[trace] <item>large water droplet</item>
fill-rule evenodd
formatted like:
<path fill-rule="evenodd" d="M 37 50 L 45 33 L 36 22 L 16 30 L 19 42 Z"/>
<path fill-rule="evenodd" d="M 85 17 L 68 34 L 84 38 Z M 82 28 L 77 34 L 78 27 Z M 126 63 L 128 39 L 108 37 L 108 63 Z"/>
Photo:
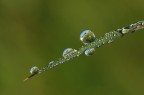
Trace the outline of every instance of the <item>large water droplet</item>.
<path fill-rule="evenodd" d="M 38 73 L 39 72 L 39 68 L 35 66 L 31 68 L 30 71 L 31 74 Z"/>
<path fill-rule="evenodd" d="M 96 38 L 94 33 L 90 30 L 84 30 L 80 35 L 80 40 L 85 44 L 87 44 L 93 42 Z"/>
<path fill-rule="evenodd" d="M 85 53 L 86 56 L 92 56 L 95 52 L 95 48 L 90 48 L 86 50 Z"/>
<path fill-rule="evenodd" d="M 77 50 L 70 48 L 66 48 L 68 49 L 65 49 L 63 53 L 63 57 L 66 58 L 71 55 L 71 54 L 76 52 Z"/>

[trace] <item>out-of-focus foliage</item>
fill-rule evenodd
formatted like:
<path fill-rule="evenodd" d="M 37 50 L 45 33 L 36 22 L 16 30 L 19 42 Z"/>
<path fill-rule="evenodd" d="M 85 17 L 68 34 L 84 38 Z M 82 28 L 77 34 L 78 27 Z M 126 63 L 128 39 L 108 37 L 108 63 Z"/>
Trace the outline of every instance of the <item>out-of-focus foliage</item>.
<path fill-rule="evenodd" d="M 62 53 L 65 48 L 79 48 L 82 44 L 79 39 L 80 34 L 82 30 L 88 29 L 93 30 L 97 37 L 101 36 L 105 33 L 110 31 L 130 24 L 136 22 L 140 20 L 144 20 L 144 12 L 143 0 L 83 0 L 0 0 L 0 95 L 144 95 L 144 81 L 144 57 L 143 59 L 144 51 L 144 36 L 144 29 L 134 34 L 131 34 L 110 44 L 97 49 L 94 55 L 90 57 L 84 55 L 48 71 L 38 76 L 37 76 L 26 82 L 21 81 L 29 74 L 29 69 L 35 65 L 39 67 L 46 66 L 51 60 L 56 59 L 62 56 Z"/>

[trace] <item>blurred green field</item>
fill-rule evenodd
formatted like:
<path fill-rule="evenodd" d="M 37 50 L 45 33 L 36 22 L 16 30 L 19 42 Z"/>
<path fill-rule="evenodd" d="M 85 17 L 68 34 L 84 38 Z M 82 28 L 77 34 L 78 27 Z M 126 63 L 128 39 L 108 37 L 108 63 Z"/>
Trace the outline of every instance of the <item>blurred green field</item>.
<path fill-rule="evenodd" d="M 23 82 L 23 79 L 29 75 L 29 69 L 33 66 L 43 67 L 47 65 L 49 61 L 54 60 L 62 56 L 62 53 L 65 48 L 79 48 L 82 44 L 79 39 L 80 34 L 82 30 L 88 29 L 92 30 L 98 38 L 108 32 L 136 22 L 140 20 L 144 20 L 144 0 L 98 0 L 0 0 L 0 95 L 144 95 L 144 36 L 144 30 L 141 30 L 133 34 L 128 35 L 115 41 L 111 44 L 96 49 L 96 53 L 91 57 L 87 57 L 83 55 L 59 66 L 54 69 L 45 72 L 33 78 L 26 82 Z"/>

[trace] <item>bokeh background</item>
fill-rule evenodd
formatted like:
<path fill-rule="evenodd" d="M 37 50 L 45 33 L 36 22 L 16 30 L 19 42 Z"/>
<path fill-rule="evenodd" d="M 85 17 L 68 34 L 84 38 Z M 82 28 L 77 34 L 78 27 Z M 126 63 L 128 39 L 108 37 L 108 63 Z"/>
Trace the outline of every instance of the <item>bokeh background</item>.
<path fill-rule="evenodd" d="M 41 67 L 46 66 L 50 61 L 61 57 L 64 49 L 69 47 L 74 48 L 78 48 L 82 46 L 82 44 L 79 39 L 80 34 L 82 30 L 88 29 L 92 30 L 98 38 L 108 32 L 136 22 L 140 20 L 144 20 L 144 0 L 0 0 L 0 95 L 144 95 L 144 50 L 144 30 L 141 30 L 135 33 L 126 36 L 115 41 L 111 44 L 96 49 L 96 54 L 88 58 L 84 55 L 81 56 L 63 64 L 41 74 L 25 82 L 22 80 L 29 75 L 29 70 L 32 66 L 36 66 Z"/>

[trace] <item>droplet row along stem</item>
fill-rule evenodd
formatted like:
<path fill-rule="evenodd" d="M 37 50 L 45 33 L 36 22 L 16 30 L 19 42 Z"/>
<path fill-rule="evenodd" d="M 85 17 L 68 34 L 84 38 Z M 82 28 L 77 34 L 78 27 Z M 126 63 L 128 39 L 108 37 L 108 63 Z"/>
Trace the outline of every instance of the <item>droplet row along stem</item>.
<path fill-rule="evenodd" d="M 105 34 L 104 36 L 96 39 L 97 38 L 91 38 L 96 36 L 90 31 L 90 33 L 89 30 L 86 30 L 85 33 L 82 34 L 85 34 L 89 32 L 89 34 L 92 36 L 89 36 L 90 41 L 89 41 L 82 39 L 82 40 L 87 42 L 83 42 L 84 44 L 85 45 L 81 47 L 81 48 L 74 52 L 69 54 L 69 56 L 63 57 L 60 59 L 53 61 L 52 65 L 54 66 L 51 67 L 50 65 L 52 64 L 49 64 L 41 69 L 39 69 L 36 67 L 32 68 L 31 71 L 31 75 L 27 78 L 26 79 L 26 80 L 31 77 L 35 75 L 35 74 L 39 74 L 39 72 L 41 72 L 51 68 L 63 63 L 67 61 L 69 61 L 69 60 L 81 55 L 83 53 L 88 49 L 93 48 L 97 48 L 108 43 L 110 43 L 116 39 L 125 35 L 126 34 L 133 32 L 134 32 L 143 28 L 144 28 L 144 21 L 140 21 L 136 23 L 135 23 L 123 28 L 119 29 L 116 30 Z M 82 37 L 81 35 L 80 37 Z"/>

